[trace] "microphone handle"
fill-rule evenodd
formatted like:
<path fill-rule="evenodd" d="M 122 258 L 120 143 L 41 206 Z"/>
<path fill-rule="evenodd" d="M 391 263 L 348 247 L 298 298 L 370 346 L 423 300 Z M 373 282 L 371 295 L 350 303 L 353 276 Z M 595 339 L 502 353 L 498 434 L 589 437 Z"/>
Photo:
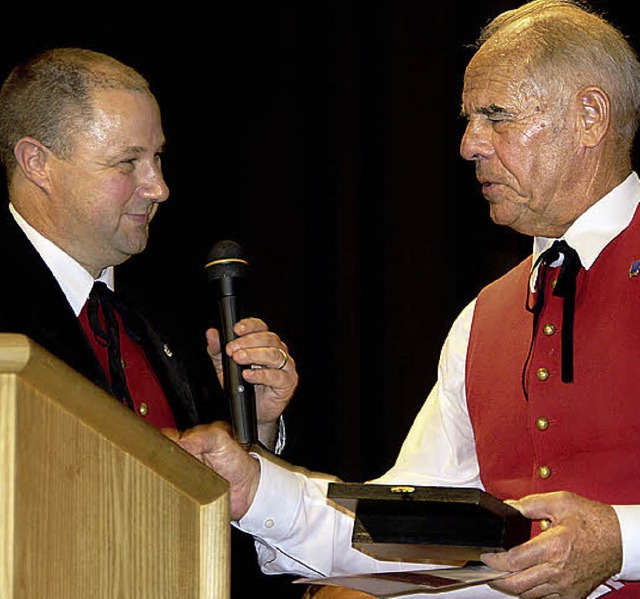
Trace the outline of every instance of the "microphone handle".
<path fill-rule="evenodd" d="M 256 444 L 258 439 L 255 394 L 254 386 L 243 379 L 242 372 L 245 368 L 235 363 L 231 357 L 227 355 L 224 349 L 228 342 L 236 338 L 233 328 L 234 324 L 240 320 L 240 313 L 238 297 L 231 295 L 227 295 L 220 298 L 219 303 L 222 327 L 221 332 L 222 354 L 224 381 L 224 390 L 228 400 L 231 416 L 231 422 L 235 438 L 241 445 L 248 447 Z"/>

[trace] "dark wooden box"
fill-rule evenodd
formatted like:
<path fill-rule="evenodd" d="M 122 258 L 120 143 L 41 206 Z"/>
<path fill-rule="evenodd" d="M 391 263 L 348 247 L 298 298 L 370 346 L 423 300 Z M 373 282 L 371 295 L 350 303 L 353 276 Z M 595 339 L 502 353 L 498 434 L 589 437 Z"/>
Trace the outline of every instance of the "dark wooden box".
<path fill-rule="evenodd" d="M 350 483 L 329 483 L 328 495 L 330 499 L 355 513 L 356 517 L 352 540 L 353 546 L 363 552 L 379 559 L 425 562 L 455 562 L 477 560 L 481 553 L 507 550 L 528 540 L 531 532 L 531 521 L 507 504 L 480 489 L 399 485 L 385 485 Z"/>

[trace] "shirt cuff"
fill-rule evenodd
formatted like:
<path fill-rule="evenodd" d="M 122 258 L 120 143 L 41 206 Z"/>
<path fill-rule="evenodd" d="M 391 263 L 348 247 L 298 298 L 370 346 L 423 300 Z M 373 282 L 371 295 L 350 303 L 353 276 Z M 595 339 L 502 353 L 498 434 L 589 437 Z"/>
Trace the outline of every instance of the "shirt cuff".
<path fill-rule="evenodd" d="M 640 505 L 626 505 L 624 506 L 612 506 L 617 515 L 620 526 L 622 541 L 623 559 L 621 572 L 612 578 L 615 580 L 624 580 L 633 581 L 640 580 Z"/>
<path fill-rule="evenodd" d="M 252 454 L 260 463 L 261 471 L 259 485 L 254 499 L 248 511 L 237 523 L 238 528 L 271 544 L 276 544 L 287 536 L 292 526 L 292 522 L 289 516 L 297 513 L 301 495 L 298 491 L 300 483 L 296 474 L 256 454 Z"/>

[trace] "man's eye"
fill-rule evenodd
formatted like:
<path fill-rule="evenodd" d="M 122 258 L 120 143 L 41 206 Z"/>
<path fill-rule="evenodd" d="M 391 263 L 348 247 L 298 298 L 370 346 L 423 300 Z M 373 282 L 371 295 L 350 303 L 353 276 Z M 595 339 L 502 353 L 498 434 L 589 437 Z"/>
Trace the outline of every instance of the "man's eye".
<path fill-rule="evenodd" d="M 117 163 L 117 168 L 122 171 L 126 172 L 130 172 L 134 170 L 135 169 L 136 159 L 126 159 L 128 160 L 123 160 Z"/>

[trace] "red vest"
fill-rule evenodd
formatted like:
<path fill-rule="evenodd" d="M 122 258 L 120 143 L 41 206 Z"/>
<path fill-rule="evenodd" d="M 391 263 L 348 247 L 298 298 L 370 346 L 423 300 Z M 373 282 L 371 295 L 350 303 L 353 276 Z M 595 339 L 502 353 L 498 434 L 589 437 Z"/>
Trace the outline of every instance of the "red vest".
<path fill-rule="evenodd" d="M 480 292 L 473 318 L 466 364 L 466 398 L 475 436 L 481 479 L 487 491 L 501 498 L 517 498 L 534 493 L 566 490 L 609 504 L 640 504 L 640 273 L 640 214 L 639 210 L 629 227 L 606 247 L 592 267 L 578 272 L 574 333 L 574 383 L 565 384 L 560 379 L 561 353 L 562 299 L 551 295 L 557 269 L 549 270 L 545 300 L 536 334 L 532 344 L 533 315 L 526 309 L 531 257 Z"/>
<path fill-rule="evenodd" d="M 118 313 L 117 317 L 119 326 L 121 351 L 127 384 L 133 400 L 135 412 L 153 426 L 157 428 L 175 428 L 175 421 L 170 406 L 162 388 L 141 346 L 135 343 L 124 331 L 124 327 Z M 105 372 L 109 376 L 107 348 L 98 343 L 89 325 L 86 304 L 79 315 L 80 322 Z"/>

